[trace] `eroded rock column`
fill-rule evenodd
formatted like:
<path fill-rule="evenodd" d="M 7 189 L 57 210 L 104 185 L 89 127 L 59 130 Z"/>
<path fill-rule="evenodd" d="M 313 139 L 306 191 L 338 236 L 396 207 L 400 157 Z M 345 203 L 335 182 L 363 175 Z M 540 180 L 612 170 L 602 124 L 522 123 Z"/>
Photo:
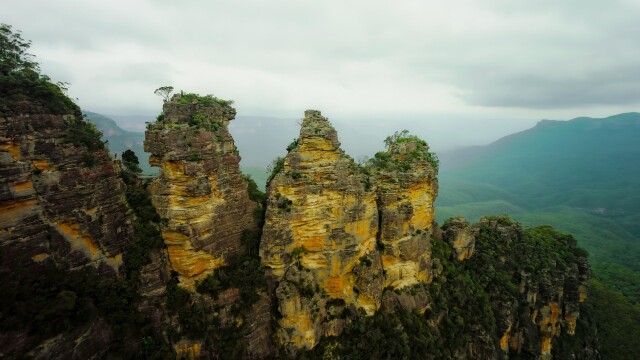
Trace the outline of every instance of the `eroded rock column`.
<path fill-rule="evenodd" d="M 303 121 L 299 140 L 290 145 L 289 152 L 277 169 L 267 188 L 268 203 L 260 250 L 262 262 L 270 268 L 271 275 L 278 283 L 277 295 L 281 315 L 279 335 L 282 343 L 291 343 L 293 347 L 313 347 L 321 336 L 340 333 L 343 322 L 331 313 L 344 311 L 345 304 L 353 304 L 371 314 L 379 307 L 382 284 L 381 266 L 376 248 L 378 218 L 374 192 L 365 187 L 365 177 L 351 158 L 341 150 L 335 130 L 319 111 L 307 110 Z"/>
<path fill-rule="evenodd" d="M 159 121 L 150 125 L 145 134 L 145 151 L 151 152 L 150 165 L 160 167 L 160 174 L 151 187 L 153 203 L 164 222 L 162 234 L 167 247 L 172 269 L 178 273 L 181 286 L 193 290 L 196 282 L 207 276 L 216 268 L 226 264 L 229 259 L 246 251 L 241 240 L 243 232 L 256 226 L 254 214 L 255 204 L 248 198 L 247 185 L 239 169 L 240 156 L 228 130 L 228 122 L 234 119 L 236 111 L 228 102 L 209 96 L 198 96 L 194 94 L 178 94 L 165 103 Z"/>
<path fill-rule="evenodd" d="M 432 226 L 435 214 L 434 203 L 438 193 L 437 171 L 432 158 L 433 154 L 429 153 L 427 143 L 414 136 L 397 136 L 388 138 L 388 148 L 386 153 L 378 153 L 372 167 L 375 182 L 380 220 L 379 245 L 381 249 L 383 267 L 385 271 L 385 285 L 397 289 L 417 284 L 418 282 L 427 283 L 432 280 L 430 239 Z"/>

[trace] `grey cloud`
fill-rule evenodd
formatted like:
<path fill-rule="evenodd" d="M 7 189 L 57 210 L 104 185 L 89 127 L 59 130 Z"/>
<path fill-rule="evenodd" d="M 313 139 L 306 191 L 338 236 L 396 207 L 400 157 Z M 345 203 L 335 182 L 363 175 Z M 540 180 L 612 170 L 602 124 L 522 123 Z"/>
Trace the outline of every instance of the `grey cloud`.
<path fill-rule="evenodd" d="M 488 80 L 481 79 L 474 84 L 473 91 L 460 97 L 473 104 L 500 107 L 547 108 L 581 107 L 608 104 L 619 105 L 632 105 L 640 103 L 637 91 L 640 87 L 640 76 L 622 80 L 612 81 L 610 77 L 603 75 L 601 76 L 591 76 L 586 79 L 545 78 L 541 77 L 519 76 Z"/>
<path fill-rule="evenodd" d="M 171 74 L 174 69 L 170 64 L 159 62 L 133 62 L 112 66 L 105 69 L 100 74 L 96 74 L 95 81 L 117 82 L 126 81 L 132 81 L 149 84 L 158 87 L 171 82 Z"/>
<path fill-rule="evenodd" d="M 95 2 L 32 0 L 13 3 L 5 12 L 6 20 L 23 31 L 46 60 L 54 63 L 42 67 L 57 74 L 73 74 L 72 89 L 91 107 L 113 107 L 109 113 L 153 109 L 158 106 L 149 95 L 155 86 L 170 84 L 188 90 L 211 92 L 236 99 L 240 111 L 259 110 L 262 115 L 280 115 L 309 106 L 340 103 L 345 112 L 359 113 L 390 111 L 388 101 L 403 100 L 397 112 L 422 113 L 430 110 L 424 99 L 445 106 L 437 111 L 472 112 L 478 107 L 523 108 L 523 118 L 529 110 L 578 108 L 595 105 L 639 105 L 633 91 L 640 83 L 640 76 L 634 67 L 640 60 L 640 27 L 636 26 L 640 8 L 635 1 L 540 0 L 536 2 L 505 0 L 435 2 L 333 1 L 316 2 L 293 0 L 273 2 L 243 0 L 222 2 L 202 1 L 126 1 Z M 117 53 L 124 43 L 140 50 L 141 55 L 130 59 Z M 77 55 L 90 55 L 103 58 L 110 65 L 85 63 Z M 99 101 L 107 96 L 112 100 L 107 106 Z M 121 90 L 129 93 L 115 96 Z"/>

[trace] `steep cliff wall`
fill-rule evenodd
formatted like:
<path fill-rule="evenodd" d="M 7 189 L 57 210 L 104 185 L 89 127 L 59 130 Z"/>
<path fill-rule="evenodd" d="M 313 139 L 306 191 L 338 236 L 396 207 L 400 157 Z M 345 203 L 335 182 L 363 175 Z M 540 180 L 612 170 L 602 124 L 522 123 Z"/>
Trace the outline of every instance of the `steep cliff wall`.
<path fill-rule="evenodd" d="M 178 94 L 164 104 L 163 113 L 158 121 L 150 125 L 145 134 L 145 151 L 151 152 L 150 165 L 160 167 L 160 174 L 151 187 L 154 205 L 166 224 L 162 230 L 172 268 L 179 274 L 181 286 L 194 290 L 196 280 L 202 280 L 216 268 L 226 264 L 231 257 L 244 253 L 245 249 L 241 241 L 243 231 L 255 228 L 254 203 L 249 200 L 246 184 L 239 169 L 240 157 L 227 127 L 229 122 L 235 117 L 235 109 L 225 102 L 209 96 L 199 96 L 192 94 Z"/>
<path fill-rule="evenodd" d="M 0 352 L 3 356 L 45 358 L 53 354 L 62 358 L 88 358 L 104 354 L 113 338 L 113 331 L 102 314 L 70 316 L 69 311 L 84 311 L 95 308 L 87 296 L 77 289 L 97 292 L 99 287 L 82 287 L 88 284 L 85 274 L 101 274 L 109 283 L 121 271 L 126 249 L 133 232 L 124 195 L 124 185 L 119 176 L 120 166 L 111 159 L 94 128 L 83 121 L 78 109 L 54 112 L 37 99 L 7 102 L 0 106 L 0 275 L 2 279 L 2 302 L 0 320 Z M 57 322 L 65 318 L 67 323 Z"/>
<path fill-rule="evenodd" d="M 105 272 L 116 273 L 122 263 L 127 240 L 132 234 L 131 225 L 127 217 L 128 209 L 124 200 L 124 186 L 119 176 L 119 166 L 111 160 L 107 151 L 99 142 L 99 135 L 92 139 L 92 129 L 75 114 L 57 115 L 49 114 L 39 102 L 18 102 L 0 114 L 0 172 L 1 176 L 0 193 L 0 246 L 3 252 L 3 263 L 8 262 L 13 266 L 27 267 L 45 261 L 50 261 L 74 269 L 90 266 L 98 267 Z"/>
<path fill-rule="evenodd" d="M 576 247 L 576 241 L 569 235 L 561 234 L 546 226 L 523 230 L 520 224 L 506 217 L 487 217 L 471 227 L 462 219 L 452 219 L 445 224 L 445 237 L 454 247 L 458 260 L 464 260 L 463 265 L 480 285 L 484 286 L 492 301 L 499 338 L 499 347 L 507 356 L 515 356 L 522 353 L 535 354 L 537 358 L 551 359 L 553 345 L 562 334 L 575 335 L 576 322 L 580 314 L 580 303 L 586 299 L 586 283 L 590 275 L 585 251 Z M 475 247 L 475 253 L 468 254 Z"/>
<path fill-rule="evenodd" d="M 387 139 L 388 149 L 386 153 L 377 153 L 369 170 L 374 174 L 378 209 L 380 218 L 378 239 L 382 246 L 382 261 L 385 274 L 385 285 L 397 289 L 417 284 L 418 282 L 427 283 L 432 279 L 430 248 L 429 242 L 435 213 L 434 204 L 438 189 L 437 176 L 437 168 L 434 164 L 426 142 L 405 133 L 397 133 Z"/>
<path fill-rule="evenodd" d="M 372 326 L 375 331 L 389 331 L 389 339 L 397 338 L 398 332 L 384 323 L 397 323 L 400 328 L 416 326 L 416 338 L 406 346 L 422 346 L 438 356 L 466 359 L 513 357 L 526 353 L 542 359 L 548 358 L 560 334 L 574 334 L 580 301 L 584 299 L 589 272 L 584 252 L 576 247 L 573 239 L 547 228 L 523 229 L 509 218 L 486 218 L 474 226 L 461 218 L 451 219 L 440 229 L 434 226 L 434 203 L 438 190 L 437 175 L 438 161 L 425 142 L 405 131 L 394 134 L 386 139 L 387 151 L 378 153 L 362 168 L 340 150 L 335 129 L 318 111 L 307 110 L 303 120 L 299 138 L 290 145 L 286 157 L 276 161 L 267 189 L 268 198 L 266 216 L 260 247 L 261 260 L 274 284 L 278 314 L 276 340 L 290 355 L 310 349 L 331 357 L 354 336 L 363 336 L 363 329 Z M 382 349 L 372 357 L 384 357 L 386 349 Z M 328 340 L 327 336 L 338 336 L 338 341 Z M 439 245 L 435 255 L 432 241 Z M 380 335 L 364 331 L 371 337 Z"/>

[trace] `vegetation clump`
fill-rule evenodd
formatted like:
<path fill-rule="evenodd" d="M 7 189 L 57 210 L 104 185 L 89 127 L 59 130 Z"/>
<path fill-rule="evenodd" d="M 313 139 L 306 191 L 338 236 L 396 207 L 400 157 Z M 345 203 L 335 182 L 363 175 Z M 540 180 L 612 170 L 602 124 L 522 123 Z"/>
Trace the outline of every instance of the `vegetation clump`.
<path fill-rule="evenodd" d="M 67 84 L 61 82 L 53 83 L 49 77 L 40 73 L 39 65 L 28 51 L 32 42 L 22 39 L 20 31 L 14 32 L 11 25 L 0 24 L 0 95 L 0 108 L 21 101 L 37 101 L 53 114 L 74 114 L 78 119 L 82 117 L 80 109 L 65 93 Z"/>
<path fill-rule="evenodd" d="M 299 144 L 299 138 L 295 138 L 286 148 L 287 152 L 288 153 L 297 148 Z"/>
<path fill-rule="evenodd" d="M 181 91 L 177 100 L 178 104 L 183 106 L 195 104 L 199 104 L 207 106 L 213 105 L 228 106 L 233 105 L 233 100 L 228 100 L 220 99 L 212 95 L 204 95 L 204 96 L 193 93 L 186 93 L 183 91 Z"/>
<path fill-rule="evenodd" d="M 414 135 L 410 134 L 408 130 L 394 133 L 383 141 L 387 147 L 387 151 L 383 152 L 378 152 L 364 164 L 366 169 L 384 170 L 391 171 L 398 170 L 404 172 L 408 172 L 416 161 L 425 160 L 433 167 L 436 173 L 439 171 L 439 160 L 436 154 L 428 151 L 428 145 L 425 141 Z M 402 156 L 394 156 L 401 151 L 403 152 Z M 407 150 L 399 150 L 406 145 Z"/>
<path fill-rule="evenodd" d="M 282 171 L 284 167 L 284 163 L 285 159 L 282 157 L 278 157 L 272 161 L 268 168 L 269 175 L 267 181 L 267 186 L 271 182 L 276 175 Z"/>
<path fill-rule="evenodd" d="M 190 127 L 194 127 L 203 128 L 208 131 L 214 132 L 218 130 L 223 127 L 222 121 L 209 119 L 200 113 L 196 112 L 196 113 L 192 114 L 190 118 L 188 123 Z"/>
<path fill-rule="evenodd" d="M 247 183 L 247 188 L 250 199 L 255 202 L 261 204 L 264 208 L 266 205 L 266 201 L 267 197 L 266 194 L 259 189 L 257 183 L 252 179 L 250 175 L 242 175 Z"/>

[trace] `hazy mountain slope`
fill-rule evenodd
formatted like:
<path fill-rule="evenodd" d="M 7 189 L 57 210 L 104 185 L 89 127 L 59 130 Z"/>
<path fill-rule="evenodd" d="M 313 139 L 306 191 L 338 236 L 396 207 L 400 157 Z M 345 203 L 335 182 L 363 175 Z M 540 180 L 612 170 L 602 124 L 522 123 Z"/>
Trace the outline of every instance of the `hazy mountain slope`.
<path fill-rule="evenodd" d="M 114 120 L 101 114 L 86 111 L 84 112 L 88 121 L 94 124 L 103 134 L 103 139 L 108 141 L 107 145 L 112 154 L 117 153 L 119 157 L 125 150 L 130 149 L 136 153 L 140 160 L 140 166 L 145 174 L 156 174 L 159 170 L 150 167 L 148 162 L 149 154 L 144 152 L 143 147 L 144 133 L 127 131 L 120 128 Z"/>
<path fill-rule="evenodd" d="M 640 113 L 625 113 L 602 119 L 578 118 L 568 121 L 541 121 L 534 128 L 505 137 L 489 145 L 463 149 L 455 152 L 441 154 L 440 195 L 438 203 L 438 217 L 440 221 L 455 215 L 464 215 L 475 221 L 482 213 L 508 213 L 524 223 L 532 225 L 547 223 L 575 235 L 589 251 L 597 274 L 619 290 L 623 291 L 622 277 L 615 275 L 624 272 L 640 273 L 640 185 Z M 637 289 L 628 289 L 624 292 L 635 302 L 640 301 Z"/>

